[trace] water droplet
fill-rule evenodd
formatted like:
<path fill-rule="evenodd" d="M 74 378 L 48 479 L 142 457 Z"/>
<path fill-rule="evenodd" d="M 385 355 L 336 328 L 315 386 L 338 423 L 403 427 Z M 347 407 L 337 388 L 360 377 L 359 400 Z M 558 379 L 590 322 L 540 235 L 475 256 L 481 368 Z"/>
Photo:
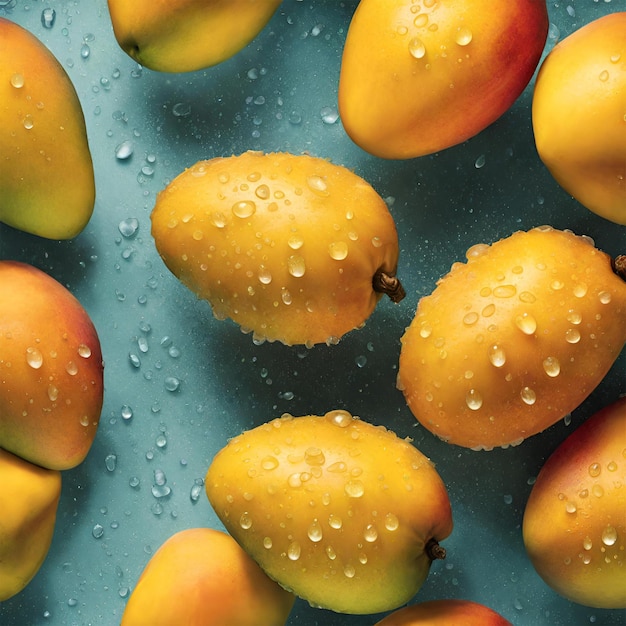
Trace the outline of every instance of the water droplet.
<path fill-rule="evenodd" d="M 331 513 L 328 517 L 328 525 L 336 530 L 339 530 L 343 525 L 343 521 L 339 516 L 334 514 L 335 513 Z"/>
<path fill-rule="evenodd" d="M 559 360 L 555 357 L 547 357 L 543 362 L 543 367 L 546 374 L 551 377 L 557 377 L 560 373 L 560 364 Z"/>
<path fill-rule="evenodd" d="M 519 294 L 519 300 L 522 302 L 529 304 L 534 303 L 536 300 L 536 296 L 530 292 L 526 291 L 524 291 Z"/>
<path fill-rule="evenodd" d="M 197 480 L 203 480 L 201 479 L 197 479 L 192 486 L 190 492 L 190 500 L 194 503 L 198 501 L 201 495 L 202 491 L 202 484 L 197 482 Z"/>
<path fill-rule="evenodd" d="M 80 54 L 81 58 L 85 59 L 89 58 L 90 54 L 90 48 L 88 44 L 87 43 L 83 43 L 80 49 Z"/>
<path fill-rule="evenodd" d="M 139 225 L 139 221 L 135 218 L 128 218 L 121 221 L 118 225 L 119 232 L 126 238 L 130 238 L 134 236 L 137 232 Z"/>
<path fill-rule="evenodd" d="M 310 540 L 314 542 L 319 542 L 323 537 L 323 531 L 321 526 L 317 520 L 314 520 L 307 530 L 307 534 Z"/>
<path fill-rule="evenodd" d="M 297 250 L 302 247 L 304 241 L 301 235 L 297 234 L 294 234 L 289 237 L 288 242 L 287 241 L 289 247 L 294 250 Z"/>
<path fill-rule="evenodd" d="M 52 8 L 43 8 L 41 15 L 41 20 L 42 26 L 46 29 L 51 29 L 54 25 L 56 17 L 56 11 Z"/>
<path fill-rule="evenodd" d="M 251 217 L 255 213 L 256 209 L 256 204 L 252 201 L 245 200 L 235 203 L 232 207 L 232 211 L 234 215 L 240 218 L 245 219 Z"/>
<path fill-rule="evenodd" d="M 565 338 L 567 342 L 571 344 L 575 344 L 579 342 L 581 337 L 580 333 L 577 329 L 571 328 L 565 332 Z"/>
<path fill-rule="evenodd" d="M 262 265 L 260 265 L 258 273 L 258 280 L 263 284 L 270 284 L 272 280 L 272 276 L 269 270 Z"/>
<path fill-rule="evenodd" d="M 483 400 L 481 395 L 478 391 L 474 389 L 470 389 L 466 395 L 466 403 L 469 409 L 474 410 L 474 411 L 480 409 L 483 403 Z"/>
<path fill-rule="evenodd" d="M 394 531 L 398 529 L 399 525 L 399 520 L 397 516 L 392 513 L 388 513 L 385 517 L 384 525 L 386 529 L 390 531 Z"/>
<path fill-rule="evenodd" d="M 344 568 L 344 575 L 348 578 L 352 578 L 356 575 L 356 571 L 353 565 L 349 564 L 346 564 Z"/>
<path fill-rule="evenodd" d="M 90 357 L 92 353 L 90 347 L 85 344 L 80 344 L 77 351 L 80 357 L 81 357 L 86 359 Z"/>
<path fill-rule="evenodd" d="M 320 115 L 323 122 L 325 124 L 331 125 L 336 123 L 339 118 L 339 115 L 336 109 L 331 107 L 325 106 L 320 111 Z"/>
<path fill-rule="evenodd" d="M 330 546 L 327 546 L 325 550 L 327 555 L 330 560 L 335 560 L 337 555 L 333 547 L 329 545 Z"/>
<path fill-rule="evenodd" d="M 297 561 L 300 557 L 301 553 L 301 546 L 297 541 L 293 541 L 293 542 L 289 544 L 287 551 L 287 555 L 289 559 L 293 561 Z"/>
<path fill-rule="evenodd" d="M 164 381 L 164 386 L 167 391 L 174 392 L 178 390 L 180 386 L 180 380 L 173 376 L 167 376 Z"/>
<path fill-rule="evenodd" d="M 414 58 L 419 59 L 423 58 L 426 54 L 426 49 L 424 44 L 421 39 L 416 37 L 410 40 L 408 44 L 408 48 L 409 52 Z"/>
<path fill-rule="evenodd" d="M 239 523 L 241 528 L 245 530 L 250 529 L 252 526 L 252 519 L 250 515 L 246 512 L 244 512 L 240 517 Z"/>
<path fill-rule="evenodd" d="M 609 73 L 607 70 L 603 70 L 599 75 L 599 77 L 600 81 L 605 82 L 607 81 L 609 77 Z"/>
<path fill-rule="evenodd" d="M 114 454 L 110 454 L 105 457 L 105 466 L 107 470 L 107 471 L 111 472 L 115 471 L 117 462 L 117 456 Z"/>
<path fill-rule="evenodd" d="M 427 26 L 429 19 L 428 14 L 426 13 L 419 13 L 415 18 L 413 23 L 416 28 L 423 28 Z"/>
<path fill-rule="evenodd" d="M 524 313 L 515 317 L 515 322 L 516 326 L 526 335 L 530 335 L 534 334 L 537 328 L 537 323 L 535 319 L 530 313 Z"/>
<path fill-rule="evenodd" d="M 475 312 L 468 312 L 463 318 L 463 323 L 468 326 L 470 326 L 474 324 L 478 321 L 479 317 L 479 315 Z"/>
<path fill-rule="evenodd" d="M 276 469 L 279 465 L 278 459 L 273 456 L 267 456 L 262 459 L 261 464 L 262 469 L 269 471 Z"/>
<path fill-rule="evenodd" d="M 332 259 L 337 260 L 344 260 L 348 255 L 348 245 L 344 242 L 334 242 L 329 245 L 329 253 Z"/>
<path fill-rule="evenodd" d="M 160 499 L 168 497 L 171 493 L 171 488 L 165 484 L 161 485 L 155 484 L 151 488 L 151 492 L 154 498 Z"/>
<path fill-rule="evenodd" d="M 59 392 L 58 388 L 55 385 L 51 384 L 48 387 L 47 392 L 49 400 L 53 402 L 57 400 Z"/>
<path fill-rule="evenodd" d="M 287 259 L 287 264 L 288 270 L 291 275 L 295 277 L 301 277 L 305 274 L 306 268 L 305 262 L 303 257 L 299 255 L 292 255 Z"/>
<path fill-rule="evenodd" d="M 43 356 L 41 352 L 37 349 L 29 346 L 26 350 L 26 360 L 29 366 L 34 369 L 38 369 L 42 367 L 43 363 Z"/>
<path fill-rule="evenodd" d="M 483 317 L 490 317 L 494 314 L 496 309 L 495 305 L 492 303 L 484 307 L 481 313 Z"/>
<path fill-rule="evenodd" d="M 119 144 L 115 149 L 115 157 L 119 160 L 126 160 L 131 157 L 134 151 L 134 147 L 131 141 L 127 140 Z"/>
<path fill-rule="evenodd" d="M 10 79 L 10 83 L 14 88 L 19 89 L 23 87 L 25 82 L 24 77 L 21 73 L 14 73 L 11 77 Z"/>
<path fill-rule="evenodd" d="M 506 360 L 506 355 L 504 349 L 500 346 L 494 343 L 489 349 L 489 354 L 488 352 L 490 362 L 496 367 L 501 367 L 505 364 Z"/>
<path fill-rule="evenodd" d="M 609 546 L 613 546 L 617 541 L 618 536 L 617 535 L 617 531 L 615 527 L 609 525 L 603 530 L 601 538 L 604 545 Z"/>
<path fill-rule="evenodd" d="M 324 196 L 324 197 L 329 195 L 327 183 L 323 177 L 316 175 L 307 177 L 307 185 L 311 191 L 315 192 L 318 195 Z"/>
<path fill-rule="evenodd" d="M 566 512 L 570 514 L 576 513 L 577 509 L 575 503 L 568 501 L 565 506 Z"/>
<path fill-rule="evenodd" d="M 591 477 L 597 477 L 600 475 L 601 471 L 601 464 L 596 462 L 591 464 L 588 469 L 588 472 Z"/>
<path fill-rule="evenodd" d="M 376 528 L 373 524 L 368 524 L 365 528 L 363 535 L 365 540 L 370 543 L 375 542 L 378 537 L 378 532 Z"/>
<path fill-rule="evenodd" d="M 359 480 L 350 480 L 345 484 L 344 488 L 345 492 L 349 497 L 354 498 L 359 498 L 363 496 L 365 491 L 363 483 Z"/>
<path fill-rule="evenodd" d="M 536 401 L 536 393 L 531 388 L 527 387 L 522 388 L 521 393 L 520 391 L 520 396 L 524 403 L 528 405 L 533 405 Z"/>
<path fill-rule="evenodd" d="M 304 460 L 308 465 L 313 466 L 323 466 L 326 460 L 324 455 L 321 449 L 316 447 L 310 447 L 305 450 L 304 456 Z"/>
<path fill-rule="evenodd" d="M 481 169 L 486 163 L 486 158 L 484 154 L 481 154 L 476 160 L 474 164 L 475 168 L 477 169 Z"/>
<path fill-rule="evenodd" d="M 567 319 L 570 323 L 577 325 L 580 324 L 582 320 L 582 316 L 579 312 L 572 309 L 568 310 Z"/>
<path fill-rule="evenodd" d="M 509 298 L 515 296 L 517 292 L 517 288 L 513 285 L 507 284 L 509 285 L 501 285 L 496 287 L 493 291 L 493 295 L 498 298 Z"/>
<path fill-rule="evenodd" d="M 574 287 L 573 292 L 574 296 L 578 298 L 582 298 L 586 295 L 588 290 L 588 286 L 587 285 L 583 283 L 579 283 Z"/>
<path fill-rule="evenodd" d="M 472 33 L 470 29 L 466 27 L 462 26 L 457 29 L 455 40 L 456 43 L 461 46 L 467 46 L 472 40 Z"/>
<path fill-rule="evenodd" d="M 584 550 L 588 551 L 589 549 L 590 551 L 593 546 L 592 539 L 588 536 L 586 536 L 583 540 L 583 546 Z"/>
<path fill-rule="evenodd" d="M 599 300 L 601 304 L 609 304 L 611 301 L 611 293 L 607 291 L 600 291 L 598 295 Z"/>
<path fill-rule="evenodd" d="M 92 536 L 96 539 L 100 539 L 104 534 L 104 529 L 102 525 L 98 523 L 93 526 L 92 531 Z M 76 600 L 69 599 L 68 603 L 71 607 L 73 605 L 69 603 L 73 601 L 74 604 L 76 604 Z"/>

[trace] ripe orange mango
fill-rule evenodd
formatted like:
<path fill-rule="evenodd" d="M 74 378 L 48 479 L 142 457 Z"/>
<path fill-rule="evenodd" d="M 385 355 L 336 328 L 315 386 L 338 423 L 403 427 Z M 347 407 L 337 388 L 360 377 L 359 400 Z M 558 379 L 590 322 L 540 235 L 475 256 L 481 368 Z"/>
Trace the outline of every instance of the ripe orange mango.
<path fill-rule="evenodd" d="M 343 334 L 364 324 L 385 291 L 397 302 L 404 294 L 395 275 L 398 258 L 398 240 L 394 221 L 384 201 L 368 183 L 349 170 L 320 158 L 280 153 L 247 152 L 242 155 L 199 162 L 179 175 L 158 196 L 152 215 L 152 232 L 158 252 L 172 273 L 200 297 L 209 301 L 217 318 L 231 318 L 258 341 L 280 341 L 286 344 L 336 343 Z"/>
<path fill-rule="evenodd" d="M 406 159 L 433 153 L 465 141 L 480 132 L 508 110 L 527 85 L 537 66 L 547 38 L 548 18 L 545 0 L 519 0 L 493 3 L 489 0 L 425 0 L 418 4 L 408 0 L 362 0 L 358 5 L 349 27 L 343 53 L 339 83 L 339 110 L 344 128 L 352 140 L 367 152 L 387 159 Z"/>
<path fill-rule="evenodd" d="M 523 520 L 523 538 L 527 553 L 537 572 L 550 587 L 571 601 L 597 608 L 626 608 L 626 398 L 622 398 L 595 414 L 574 431 L 550 456 L 540 471 L 527 503 Z"/>
<path fill-rule="evenodd" d="M 584 26 L 558 43 L 543 62 L 536 79 L 532 108 L 532 119 L 536 145 L 539 156 L 559 184 L 583 205 L 600 216 L 626 226 L 626 40 L 626 12 L 617 12 L 606 15 Z"/>
<path fill-rule="evenodd" d="M 313 605 L 344 613 L 365 614 L 395 609 L 412 598 L 426 579 L 433 559 L 445 557 L 445 550 L 438 544 L 452 532 L 451 508 L 446 489 L 433 464 L 410 443 L 382 427 L 377 427 L 352 416 L 347 411 L 335 410 L 321 416 L 294 417 L 285 415 L 235 437 L 215 457 L 206 475 L 205 487 L 209 501 L 228 531 L 271 577 Z"/>
<path fill-rule="evenodd" d="M 58 504 L 61 491 L 61 475 L 59 471 L 45 469 L 30 463 L 0 448 L 0 475 L 2 482 L 0 493 L 0 583 L 0 603 L 15 595 L 25 588 L 39 570 L 47 555 L 53 535 Z"/>
<path fill-rule="evenodd" d="M 402 339 L 398 381 L 412 412 L 421 424 L 447 442 L 480 450 L 519 444 L 522 440 L 547 428 L 575 409 L 601 381 L 620 353 L 626 341 L 626 281 L 613 270 L 612 259 L 585 237 L 547 227 L 518 232 L 490 246 L 481 244 L 468 249 L 466 264 L 456 262 L 430 295 L 420 299 L 415 316 Z"/>
<path fill-rule="evenodd" d="M 509 621 L 491 609 L 481 604 L 467 600 L 455 599 L 448 599 L 444 600 L 435 600 L 412 605 L 398 610 L 378 622 L 375 626 L 512 626 Z"/>
<path fill-rule="evenodd" d="M 96 433 L 103 401 L 103 364 L 99 338 L 91 320 L 83 307 L 69 291 L 54 279 L 35 267 L 20 262 L 0 261 L 0 446 L 33 463 L 52 469 L 67 469 L 78 465 L 88 453 Z"/>
<path fill-rule="evenodd" d="M 2 119 L 0 132 L 0 221 L 18 229 L 49 239 L 70 239 L 82 231 L 92 215 L 95 199 L 95 185 L 93 168 L 82 108 L 71 80 L 61 65 L 44 44 L 22 27 L 0 16 L 0 115 Z"/>
<path fill-rule="evenodd" d="M 285 624 L 295 600 L 294 596 L 269 578 L 228 534 L 208 528 L 194 528 L 178 532 L 170 537 L 154 554 L 142 573 L 123 613 L 121 626 L 170 626 L 177 624 L 204 626 L 258 626 L 262 624 L 281 626 Z"/>
<path fill-rule="evenodd" d="M 123 0 L 107 0 L 115 36 L 121 48 L 138 63 L 153 70 L 165 72 L 188 72 L 212 66 L 224 61 L 237 53 L 253 40 L 266 25 L 280 4 L 282 0 L 175 0 L 154 2 L 150 0 L 137 0 L 130 2 Z"/>

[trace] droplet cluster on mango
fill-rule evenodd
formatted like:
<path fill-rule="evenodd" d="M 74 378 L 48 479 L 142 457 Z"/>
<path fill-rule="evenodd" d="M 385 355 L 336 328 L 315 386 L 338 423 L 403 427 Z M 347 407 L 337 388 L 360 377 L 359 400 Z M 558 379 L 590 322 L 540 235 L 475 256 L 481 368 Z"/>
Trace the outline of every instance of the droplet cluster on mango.
<path fill-rule="evenodd" d="M 452 532 L 452 516 L 447 490 L 432 462 L 409 441 L 403 440 L 387 429 L 363 421 L 342 410 L 333 410 L 322 416 L 282 416 L 233 438 L 214 458 L 206 475 L 205 486 L 210 503 L 228 531 L 273 579 L 313 605 L 344 613 L 367 614 L 394 609 L 411 599 L 425 581 L 433 560 L 445 557 L 445 550 L 438 544 Z"/>
<path fill-rule="evenodd" d="M 199 162 L 175 178 L 158 196 L 152 215 L 152 230 L 157 250 L 172 273 L 201 298 L 208 300 L 217 319 L 232 318 L 244 331 L 253 333 L 255 341 L 279 341 L 289 345 L 298 344 L 336 343 L 346 333 L 363 325 L 385 292 L 397 302 L 405 295 L 395 274 L 398 260 L 398 241 L 395 223 L 384 201 L 368 183 L 349 170 L 321 158 L 283 153 L 246 152 L 242 155 Z"/>
<path fill-rule="evenodd" d="M 577 408 L 605 376 L 626 343 L 626 281 L 614 271 L 612 259 L 594 246 L 590 239 L 546 226 L 519 232 L 490 246 L 479 244 L 467 250 L 467 264 L 455 263 L 430 295 L 421 299 L 414 318 L 402 338 L 398 384 L 418 422 L 447 442 L 480 450 L 519 444 L 528 437 L 544 430 Z"/>

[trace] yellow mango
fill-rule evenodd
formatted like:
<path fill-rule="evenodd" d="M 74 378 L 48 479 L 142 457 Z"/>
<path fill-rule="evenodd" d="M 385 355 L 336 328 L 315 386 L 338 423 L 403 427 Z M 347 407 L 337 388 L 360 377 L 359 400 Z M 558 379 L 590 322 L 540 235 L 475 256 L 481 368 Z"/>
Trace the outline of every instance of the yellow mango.
<path fill-rule="evenodd" d="M 30 463 L 0 448 L 0 480 L 3 484 L 0 493 L 0 602 L 6 600 L 15 595 L 25 588 L 39 570 L 47 555 L 53 535 L 58 504 L 61 491 L 61 475 L 59 471 L 45 469 Z"/>
<path fill-rule="evenodd" d="M 242 155 L 199 162 L 175 178 L 158 196 L 152 215 L 152 231 L 157 249 L 169 269 L 198 296 L 209 301 L 217 319 L 231 318 L 247 332 L 253 332 L 255 341 L 280 341 L 288 345 L 297 344 L 335 343 L 347 332 L 363 325 L 385 292 L 397 302 L 405 295 L 395 274 L 398 257 L 398 240 L 394 221 L 384 201 L 368 183 L 349 170 L 320 158 L 280 153 L 247 152 Z"/>
<path fill-rule="evenodd" d="M 296 598 L 266 576 L 262 569 L 242 550 L 232 537 L 222 532 L 207 528 L 193 528 L 173 534 L 154 554 L 143 571 L 126 605 L 120 626 L 281 626 L 285 624 Z"/>
<path fill-rule="evenodd" d="M 450 272 L 439 281 L 435 290 L 419 301 L 415 317 L 402 338 L 398 382 L 415 417 L 426 428 L 448 442 L 477 450 L 514 445 L 554 424 L 580 405 L 607 373 L 626 343 L 626 257 L 619 257 L 622 275 L 615 273 L 611 257 L 596 248 L 589 239 L 545 226 L 525 232 L 520 231 L 491 245 L 478 244 L 467 251 L 467 263 L 454 263 Z"/>
<path fill-rule="evenodd" d="M 582 27 L 558 43 L 546 57 L 537 75 L 532 104 L 532 120 L 536 146 L 539 156 L 558 183 L 583 205 L 600 216 L 626 226 L 626 12 L 615 12 L 598 19 Z"/>
<path fill-rule="evenodd" d="M 2 120 L 0 136 L 0 221 L 20 230 L 49 239 L 70 239 L 82 231 L 92 215 L 95 199 L 95 185 L 93 168 L 82 108 L 71 80 L 61 65 L 44 44 L 22 27 L 4 18 L 0 18 L 0 113 Z"/>
<path fill-rule="evenodd" d="M 568 436 L 549 457 L 541 469 L 533 487 L 524 512 L 522 532 L 525 548 L 536 571 L 551 588 L 571 601 L 597 608 L 626 608 L 626 398 L 621 398 L 595 414 Z"/>
<path fill-rule="evenodd" d="M 445 556 L 445 550 L 438 544 L 452 532 L 452 517 L 447 491 L 432 462 L 407 441 L 384 428 L 367 423 L 342 410 L 334 410 L 323 416 L 294 417 L 285 415 L 235 437 L 215 457 L 206 475 L 205 488 L 210 502 L 228 531 L 274 580 L 314 605 L 342 613 L 367 614 L 394 609 L 411 599 L 427 578 L 432 561 Z"/>
<path fill-rule="evenodd" d="M 233 56 L 251 42 L 266 25 L 280 4 L 280 0 L 135 0 L 108 0 L 108 6 L 115 36 L 121 48 L 140 64 L 150 69 L 163 72 L 188 72 L 216 65 Z"/>
<path fill-rule="evenodd" d="M 420 603 L 399 609 L 378 622 L 374 626 L 512 626 L 510 622 L 487 606 L 472 601 L 459 599 L 445 599 L 443 600 L 434 600 Z"/>

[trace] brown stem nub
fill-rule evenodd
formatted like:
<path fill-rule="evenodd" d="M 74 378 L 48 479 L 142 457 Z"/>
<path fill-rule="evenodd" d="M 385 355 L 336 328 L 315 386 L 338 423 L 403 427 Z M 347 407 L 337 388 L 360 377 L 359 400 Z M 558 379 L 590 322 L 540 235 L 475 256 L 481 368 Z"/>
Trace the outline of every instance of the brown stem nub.
<path fill-rule="evenodd" d="M 613 270 L 622 280 L 626 281 L 626 255 L 618 255 L 613 261 Z"/>
<path fill-rule="evenodd" d="M 385 272 L 378 270 L 374 276 L 372 282 L 374 291 L 385 294 L 396 304 L 400 302 L 406 295 L 405 291 L 400 281 L 397 277 L 388 275 Z"/>
<path fill-rule="evenodd" d="M 438 559 L 445 559 L 446 555 L 446 550 L 432 537 L 427 543 L 425 547 L 425 551 L 427 556 L 429 557 L 431 561 Z"/>

